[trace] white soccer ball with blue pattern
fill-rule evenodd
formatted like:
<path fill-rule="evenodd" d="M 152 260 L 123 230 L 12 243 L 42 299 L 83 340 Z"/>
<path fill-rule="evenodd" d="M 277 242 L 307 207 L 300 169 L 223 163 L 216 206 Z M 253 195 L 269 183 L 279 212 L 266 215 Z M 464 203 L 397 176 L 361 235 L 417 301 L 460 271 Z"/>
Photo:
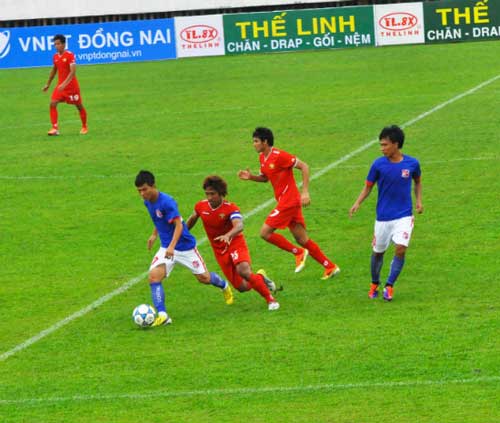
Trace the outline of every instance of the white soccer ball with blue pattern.
<path fill-rule="evenodd" d="M 156 313 L 155 309 L 151 306 L 146 304 L 142 304 L 137 306 L 134 310 L 132 315 L 134 323 L 141 327 L 148 327 L 152 325 L 156 317 Z"/>

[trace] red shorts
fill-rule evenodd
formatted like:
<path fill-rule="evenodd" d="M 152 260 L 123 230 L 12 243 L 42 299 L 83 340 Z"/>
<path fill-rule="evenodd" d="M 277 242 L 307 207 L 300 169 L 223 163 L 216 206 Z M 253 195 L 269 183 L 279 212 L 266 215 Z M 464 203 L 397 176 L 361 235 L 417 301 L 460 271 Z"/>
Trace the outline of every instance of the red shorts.
<path fill-rule="evenodd" d="M 294 206 L 283 209 L 280 209 L 278 205 L 268 216 L 264 222 L 271 227 L 276 229 L 293 228 L 296 224 L 300 224 L 305 227 L 305 221 L 302 212 L 302 208 L 299 204 L 299 206 Z"/>
<path fill-rule="evenodd" d="M 81 104 L 82 102 L 80 91 L 79 87 L 69 87 L 62 91 L 58 91 L 58 87 L 55 88 L 52 94 L 51 101 L 56 102 L 64 102 L 70 104 Z"/>
<path fill-rule="evenodd" d="M 237 289 L 243 284 L 243 278 L 237 273 L 236 267 L 239 263 L 246 262 L 251 263 L 249 251 L 245 241 L 243 239 L 234 244 L 232 242 L 228 249 L 223 253 L 219 253 L 216 249 L 214 252 L 215 257 L 222 271 L 231 284 Z"/>

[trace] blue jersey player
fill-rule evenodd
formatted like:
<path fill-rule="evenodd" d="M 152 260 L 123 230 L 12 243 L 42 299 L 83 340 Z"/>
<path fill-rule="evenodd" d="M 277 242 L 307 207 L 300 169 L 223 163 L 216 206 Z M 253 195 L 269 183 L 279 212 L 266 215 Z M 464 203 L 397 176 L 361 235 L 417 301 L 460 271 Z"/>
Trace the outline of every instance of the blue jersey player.
<path fill-rule="evenodd" d="M 165 295 L 162 282 L 169 275 L 177 262 L 190 270 L 199 282 L 206 284 L 210 284 L 222 289 L 226 303 L 233 304 L 233 295 L 229 284 L 216 273 L 208 271 L 202 257 L 196 247 L 196 240 L 188 230 L 178 210 L 177 204 L 172 197 L 156 189 L 154 175 L 148 171 L 141 170 L 136 177 L 135 184 L 139 193 L 142 198 L 154 224 L 154 230 L 147 242 L 148 249 L 151 249 L 159 235 L 161 245 L 150 266 L 149 273 L 149 280 L 153 303 L 159 313 L 152 326 L 158 326 L 172 323 L 172 319 L 167 314 L 165 303 Z"/>
<path fill-rule="evenodd" d="M 393 125 L 382 130 L 379 136 L 381 152 L 384 156 L 374 161 L 368 174 L 365 186 L 350 210 L 350 217 L 359 209 L 361 204 L 370 194 L 376 182 L 378 189 L 378 198 L 377 202 L 373 244 L 373 252 L 371 258 L 371 269 L 372 281 L 369 293 L 369 298 L 377 298 L 380 279 L 380 272 L 382 267 L 384 254 L 392 241 L 395 245 L 395 254 L 392 261 L 389 275 L 383 293 L 383 298 L 390 302 L 393 297 L 393 287 L 403 267 L 405 259 L 405 253 L 410 241 L 414 223 L 412 207 L 411 185 L 414 180 L 414 191 L 416 199 L 416 213 L 423 213 L 422 196 L 421 172 L 418 160 L 412 157 L 402 154 L 401 150 L 404 142 L 404 132 L 397 126 Z"/>

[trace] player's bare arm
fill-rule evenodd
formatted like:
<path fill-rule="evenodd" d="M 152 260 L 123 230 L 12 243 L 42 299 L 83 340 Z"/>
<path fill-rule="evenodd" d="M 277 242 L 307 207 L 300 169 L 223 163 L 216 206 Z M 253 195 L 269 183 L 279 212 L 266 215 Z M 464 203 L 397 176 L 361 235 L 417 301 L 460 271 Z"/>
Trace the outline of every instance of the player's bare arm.
<path fill-rule="evenodd" d="M 186 222 L 187 227 L 189 230 L 193 227 L 194 227 L 197 222 L 199 218 L 198 214 L 195 212 L 193 212 Z"/>
<path fill-rule="evenodd" d="M 152 250 L 151 249 L 155 242 L 158 236 L 158 233 L 156 228 L 154 228 L 153 232 L 149 238 L 148 239 L 147 244 L 148 250 Z"/>
<path fill-rule="evenodd" d="M 310 176 L 308 164 L 302 161 L 297 158 L 294 167 L 300 170 L 302 174 L 302 185 L 301 198 L 301 202 L 303 206 L 307 206 L 310 204 L 309 183 Z"/>
<path fill-rule="evenodd" d="M 52 81 L 55 76 L 57 72 L 57 69 L 55 65 L 51 69 L 48 80 L 46 84 L 42 89 L 43 92 L 46 92 L 50 86 Z"/>
<path fill-rule="evenodd" d="M 373 185 L 365 185 L 365 186 L 361 192 L 357 199 L 351 208 L 349 212 L 349 216 L 352 218 L 353 214 L 358 211 L 360 207 L 362 202 L 369 196 L 373 188 Z"/>
<path fill-rule="evenodd" d="M 232 229 L 225 234 L 214 238 L 215 241 L 221 241 L 227 243 L 225 244 L 229 244 L 234 237 L 243 231 L 243 224 L 242 219 L 236 218 L 238 219 L 232 219 Z"/>
<path fill-rule="evenodd" d="M 67 77 L 63 82 L 58 88 L 59 91 L 63 91 L 71 81 L 74 77 L 76 73 L 76 64 L 74 63 L 70 65 L 70 72 Z"/>
<path fill-rule="evenodd" d="M 248 167 L 246 170 L 240 170 L 238 173 L 238 177 L 243 180 L 249 180 L 257 182 L 267 182 L 268 180 L 266 176 L 261 174 L 257 175 L 253 175 L 250 171 Z"/>
<path fill-rule="evenodd" d="M 416 199 L 416 209 L 417 213 L 421 214 L 424 210 L 422 202 L 422 185 L 420 179 L 414 181 L 414 191 Z"/>
<path fill-rule="evenodd" d="M 173 220 L 175 227 L 171 242 L 170 243 L 166 250 L 165 255 L 166 258 L 173 258 L 176 245 L 181 236 L 183 228 L 182 221 L 180 217 L 178 217 Z"/>

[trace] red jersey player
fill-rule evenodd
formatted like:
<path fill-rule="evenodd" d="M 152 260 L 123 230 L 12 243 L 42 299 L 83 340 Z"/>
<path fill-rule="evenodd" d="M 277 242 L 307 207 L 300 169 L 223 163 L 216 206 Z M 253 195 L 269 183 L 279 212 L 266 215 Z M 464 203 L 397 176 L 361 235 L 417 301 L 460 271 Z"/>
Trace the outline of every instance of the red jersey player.
<path fill-rule="evenodd" d="M 58 73 L 58 83 L 52 94 L 50 105 L 50 116 L 52 127 L 48 132 L 49 137 L 59 135 L 57 106 L 59 102 L 64 102 L 75 105 L 79 111 L 80 116 L 82 123 L 82 127 L 80 134 L 84 135 L 88 133 L 87 124 L 87 114 L 82 102 L 79 85 L 76 76 L 76 66 L 74 54 L 70 51 L 65 49 L 66 45 L 66 36 L 59 34 L 54 36 L 53 41 L 57 52 L 53 57 L 53 67 L 50 73 L 47 83 L 42 89 L 46 93 L 56 73 Z"/>
<path fill-rule="evenodd" d="M 304 268 L 306 259 L 309 254 L 325 268 L 322 279 L 327 279 L 339 273 L 340 269 L 337 265 L 327 258 L 317 244 L 308 237 L 304 218 L 302 212 L 302 206 L 310 205 L 310 198 L 308 189 L 309 181 L 309 169 L 307 164 L 301 161 L 295 156 L 273 147 L 274 143 L 274 137 L 271 129 L 259 127 L 253 132 L 253 142 L 255 150 L 259 153 L 260 167 L 260 175 L 253 175 L 249 169 L 238 171 L 239 179 L 260 182 L 270 181 L 273 187 L 277 205 L 265 220 L 260 233 L 261 237 L 272 244 L 295 255 L 296 261 L 295 272 L 299 272 Z M 275 233 L 275 229 L 283 229 L 288 227 L 295 239 L 303 248 L 295 246 L 282 235 Z M 302 172 L 302 194 L 298 190 L 293 173 L 294 167 Z"/>
<path fill-rule="evenodd" d="M 255 275 L 251 269 L 250 264 L 251 260 L 246 242 L 242 233 L 243 229 L 242 216 L 238 207 L 234 204 L 223 199 L 227 194 L 227 184 L 220 176 L 213 175 L 205 178 L 203 185 L 207 199 L 196 203 L 193 213 L 186 222 L 188 229 L 192 228 L 200 217 L 211 245 L 216 259 L 223 272 L 230 282 L 238 291 L 242 292 L 254 289 L 267 301 L 269 311 L 278 310 L 279 304 L 270 293 L 276 289 L 274 282 L 268 279 L 264 271 L 260 269 Z"/>

